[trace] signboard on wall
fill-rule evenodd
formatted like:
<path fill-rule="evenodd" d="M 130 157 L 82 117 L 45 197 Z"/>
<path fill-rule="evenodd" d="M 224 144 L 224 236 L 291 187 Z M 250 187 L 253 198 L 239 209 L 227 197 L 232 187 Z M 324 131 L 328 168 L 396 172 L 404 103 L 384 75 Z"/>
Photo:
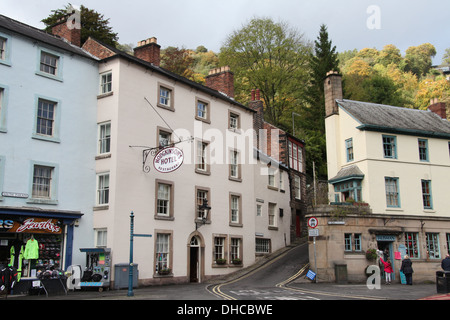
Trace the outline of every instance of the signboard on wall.
<path fill-rule="evenodd" d="M 170 148 L 165 148 L 159 151 L 154 158 L 153 164 L 155 169 L 159 172 L 163 173 L 167 173 L 172 172 L 178 169 L 182 165 L 184 160 L 184 156 L 183 151 L 178 148 L 174 147 L 168 147 Z"/>
<path fill-rule="evenodd" d="M 2 231 L 13 233 L 36 233 L 57 234 L 61 234 L 62 230 L 58 223 L 58 219 L 40 218 L 28 218 L 21 222 L 10 220 L 7 224 L 3 223 Z"/>

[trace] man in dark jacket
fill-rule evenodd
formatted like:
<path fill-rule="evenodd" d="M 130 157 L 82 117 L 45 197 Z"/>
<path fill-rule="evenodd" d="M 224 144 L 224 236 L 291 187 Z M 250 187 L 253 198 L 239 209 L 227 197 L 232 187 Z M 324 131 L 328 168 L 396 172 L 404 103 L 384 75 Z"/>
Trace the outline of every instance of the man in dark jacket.
<path fill-rule="evenodd" d="M 413 271 L 412 266 L 412 261 L 410 260 L 408 255 L 405 255 L 405 259 L 402 262 L 401 269 L 399 270 L 405 274 L 406 282 L 407 285 L 412 285 L 412 275 Z"/>
<path fill-rule="evenodd" d="M 441 265 L 442 269 L 445 271 L 450 271 L 450 255 L 448 254 L 447 254 L 445 259 L 442 260 Z"/>

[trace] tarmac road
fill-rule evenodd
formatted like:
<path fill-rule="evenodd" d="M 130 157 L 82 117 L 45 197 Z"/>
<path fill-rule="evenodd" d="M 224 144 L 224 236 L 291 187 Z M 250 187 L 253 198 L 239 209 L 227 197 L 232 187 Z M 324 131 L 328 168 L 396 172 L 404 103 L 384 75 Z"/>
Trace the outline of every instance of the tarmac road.
<path fill-rule="evenodd" d="M 8 296 L 7 301 L 38 300 L 143 300 L 190 302 L 209 301 L 254 300 L 309 300 L 314 301 L 323 300 L 407 300 L 428 299 L 432 297 L 436 299 L 450 299 L 450 294 L 444 295 L 437 293 L 435 284 L 414 284 L 410 286 L 398 284 L 386 285 L 382 284 L 380 289 L 370 289 L 364 284 L 314 283 L 300 275 L 302 271 L 306 270 L 308 261 L 307 244 L 303 244 L 293 247 L 288 247 L 260 261 L 254 265 L 209 284 L 192 284 L 153 286 L 133 289 L 133 296 L 128 296 L 128 289 L 99 292 L 95 290 L 87 291 L 70 291 L 65 295 L 51 295 L 47 297 L 44 293 L 39 296 Z"/>

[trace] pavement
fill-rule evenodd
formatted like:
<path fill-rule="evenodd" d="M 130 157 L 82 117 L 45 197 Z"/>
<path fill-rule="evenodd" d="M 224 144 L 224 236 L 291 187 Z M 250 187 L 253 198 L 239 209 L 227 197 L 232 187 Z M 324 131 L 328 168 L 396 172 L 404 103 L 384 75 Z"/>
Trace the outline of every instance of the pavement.
<path fill-rule="evenodd" d="M 217 284 L 234 281 L 257 269 L 286 252 L 291 247 L 287 247 L 259 260 L 254 264 L 238 271 L 215 279 L 207 283 L 193 283 L 173 285 L 163 285 L 134 288 L 130 293 L 127 289 L 98 291 L 93 289 L 69 291 L 65 294 L 46 294 L 41 290 L 40 295 L 10 295 L 6 297 L 0 297 L 0 300 L 5 299 L 9 301 L 36 300 L 125 300 L 192 301 L 222 300 L 207 289 Z M 315 283 L 302 275 L 283 285 L 288 289 L 317 295 L 325 300 L 349 300 L 353 299 L 364 300 L 450 300 L 450 293 L 445 294 L 437 293 L 436 283 L 414 283 L 410 286 L 397 283 L 393 283 L 389 285 L 382 283 L 379 288 L 369 289 L 366 284 L 358 283 Z"/>

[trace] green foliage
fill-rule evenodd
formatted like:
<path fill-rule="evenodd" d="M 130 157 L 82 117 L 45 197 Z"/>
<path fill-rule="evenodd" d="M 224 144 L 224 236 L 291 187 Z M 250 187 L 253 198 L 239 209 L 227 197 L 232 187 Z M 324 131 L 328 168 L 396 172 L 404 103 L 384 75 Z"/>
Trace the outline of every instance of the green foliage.
<path fill-rule="evenodd" d="M 276 23 L 268 18 L 255 18 L 240 29 L 235 31 L 227 38 L 219 56 L 221 65 L 229 65 L 234 72 L 236 85 L 235 89 L 236 99 L 245 104 L 252 89 L 260 89 L 261 97 L 264 102 L 266 120 L 275 125 L 289 127 L 290 119 L 286 115 L 293 111 L 301 102 L 307 82 L 306 66 L 311 48 L 298 31 L 289 27 L 284 21 Z"/>
<path fill-rule="evenodd" d="M 309 74 L 309 84 L 306 89 L 305 94 L 305 103 L 302 108 L 298 111 L 300 115 L 299 120 L 302 135 L 300 137 L 306 141 L 307 164 L 307 170 L 308 174 L 312 175 L 314 161 L 317 176 L 321 179 L 326 179 L 327 174 L 326 161 L 325 117 L 325 108 L 324 89 L 323 82 L 327 73 L 332 70 L 339 72 L 339 62 L 336 47 L 332 45 L 332 41 L 329 39 L 326 25 L 321 25 L 319 35 L 315 42 L 314 51 L 309 56 L 309 62 L 308 66 Z"/>
<path fill-rule="evenodd" d="M 118 45 L 118 38 L 117 33 L 114 33 L 109 25 L 109 19 L 105 19 L 103 15 L 82 5 L 80 6 L 81 15 L 81 44 L 83 44 L 90 36 L 108 45 L 114 46 L 114 47 Z M 52 10 L 50 15 L 41 21 L 47 26 L 45 31 L 50 32 L 52 25 L 56 24 L 57 20 L 68 15 L 68 9 L 72 7 L 70 3 L 64 8 L 60 9 Z"/>

